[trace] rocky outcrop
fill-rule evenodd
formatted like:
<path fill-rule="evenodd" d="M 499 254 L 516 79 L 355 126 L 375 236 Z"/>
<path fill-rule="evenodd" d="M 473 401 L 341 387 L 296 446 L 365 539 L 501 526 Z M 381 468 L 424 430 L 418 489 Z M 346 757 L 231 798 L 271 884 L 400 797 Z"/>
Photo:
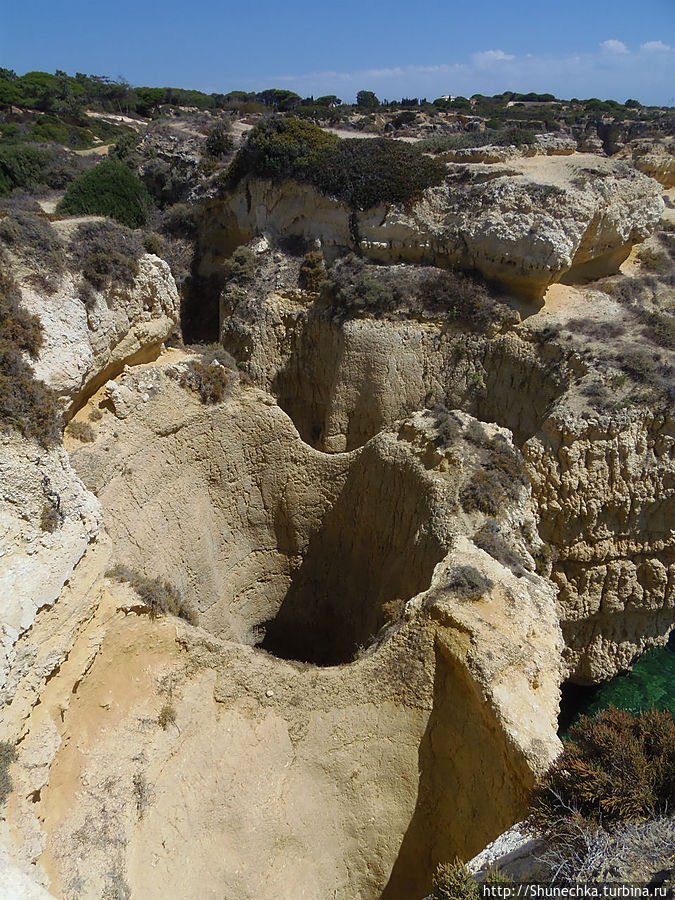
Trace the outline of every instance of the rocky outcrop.
<path fill-rule="evenodd" d="M 512 431 L 525 456 L 538 508 L 540 534 L 556 556 L 552 576 L 559 588 L 558 605 L 566 641 L 565 657 L 568 675 L 584 683 L 597 682 L 627 667 L 645 648 L 665 641 L 674 620 L 673 447 L 673 419 L 637 407 L 612 414 L 583 411 L 579 384 L 587 368 L 576 355 L 553 343 L 534 340 L 527 327 L 492 337 L 463 332 L 444 321 L 339 316 L 302 293 L 273 294 L 262 300 L 253 293 L 249 296 L 226 294 L 223 301 L 222 339 L 256 383 L 275 393 L 306 441 L 331 452 L 358 447 L 389 424 L 416 409 L 442 404 L 461 408 L 484 421 L 496 422 Z"/>
<path fill-rule="evenodd" d="M 53 607 L 92 543 L 96 541 L 101 524 L 101 508 L 93 495 L 87 490 L 71 468 L 66 452 L 62 449 L 47 451 L 14 435 L 0 437 L 0 481 L 2 488 L 0 499 L 0 595 L 3 599 L 0 658 L 0 682 L 5 703 L 16 685 L 7 675 L 12 669 L 13 675 L 35 663 L 35 650 L 30 658 L 19 659 L 23 649 L 21 639 L 33 626 L 38 613 Z"/>
<path fill-rule="evenodd" d="M 667 189 L 675 187 L 675 141 L 671 138 L 667 138 L 660 141 L 654 140 L 641 140 L 632 143 L 622 151 L 622 156 L 630 160 L 637 169 L 659 182 Z"/>
<path fill-rule="evenodd" d="M 511 160 L 501 168 L 495 165 L 450 166 L 445 184 L 425 191 L 421 199 L 407 207 L 381 206 L 354 213 L 344 204 L 319 194 L 313 187 L 290 182 L 279 184 L 252 179 L 240 185 L 234 193 L 207 207 L 201 238 L 203 274 L 216 271 L 224 255 L 260 231 L 320 241 L 326 252 L 354 246 L 369 257 L 382 262 L 423 261 L 475 270 L 529 299 L 540 299 L 548 285 L 565 277 L 570 283 L 616 272 L 636 242 L 646 239 L 660 219 L 664 205 L 657 185 L 626 164 L 578 155 L 560 158 L 540 156 Z"/>
<path fill-rule="evenodd" d="M 415 414 L 351 452 L 328 455 L 308 446 L 269 395 L 234 383 L 226 403 L 207 408 L 178 384 L 185 362 L 129 370 L 110 391 L 97 394 L 96 439 L 73 452 L 76 469 L 102 504 L 117 560 L 178 585 L 199 610 L 200 626 L 148 618 L 130 586 L 100 577 L 110 551 L 94 544 L 72 576 L 55 607 L 38 615 L 30 639 L 41 674 L 43 650 L 58 667 L 35 695 L 36 669 L 19 667 L 0 720 L 3 735 L 21 735 L 7 816 L 26 863 L 40 859 L 54 895 L 69 900 L 122 888 L 149 898 L 172 892 L 206 893 L 215 883 L 223 893 L 243 898 L 384 896 L 396 900 L 425 894 L 435 864 L 453 851 L 468 858 L 521 814 L 534 778 L 557 752 L 556 724 L 561 642 L 552 587 L 533 570 L 541 546 L 533 526 L 530 495 L 508 432 L 459 413 Z M 495 446 L 513 468 L 514 483 L 497 526 L 477 509 L 466 513 L 457 499 L 484 466 Z M 157 719 L 166 704 L 173 712 L 163 729 Z M 123 394 L 124 418 L 113 412 Z M 69 650 L 54 652 L 57 640 Z"/>
<path fill-rule="evenodd" d="M 146 254 L 138 260 L 138 273 L 132 285 L 116 284 L 102 292 L 91 289 L 91 298 L 86 305 L 80 297 L 79 281 L 77 277 L 65 275 L 56 291 L 49 293 L 37 290 L 28 283 L 22 284 L 22 305 L 40 318 L 43 329 L 43 344 L 38 358 L 32 363 L 36 376 L 56 390 L 71 409 L 75 408 L 107 380 L 120 372 L 125 364 L 143 362 L 158 356 L 162 344 L 177 323 L 179 312 L 178 292 L 167 263 L 152 254 Z"/>

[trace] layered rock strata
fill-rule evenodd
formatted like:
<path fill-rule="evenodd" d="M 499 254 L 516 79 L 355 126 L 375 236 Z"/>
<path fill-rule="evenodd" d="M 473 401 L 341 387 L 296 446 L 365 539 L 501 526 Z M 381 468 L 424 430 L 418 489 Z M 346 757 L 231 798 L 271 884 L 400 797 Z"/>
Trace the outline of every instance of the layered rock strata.
<path fill-rule="evenodd" d="M 560 589 L 558 601 L 566 642 L 565 659 L 570 676 L 586 684 L 601 680 L 627 667 L 647 646 L 664 642 L 673 623 L 674 589 L 673 478 L 674 424 L 671 416 L 644 408 L 600 413 L 580 409 L 580 386 L 589 367 L 576 353 L 538 339 L 525 326 L 500 336 L 468 334 L 439 322 L 339 316 L 315 299 L 301 293 L 275 293 L 262 300 L 253 294 L 223 296 L 222 339 L 256 383 L 275 393 L 306 441 L 331 452 L 358 447 L 392 422 L 414 410 L 444 404 L 511 429 L 524 455 L 538 510 L 540 534 L 556 557 L 552 577 Z"/>
<path fill-rule="evenodd" d="M 36 704 L 35 672 L 19 670 L 1 720 L 3 738 L 20 738 L 8 817 L 17 845 L 45 867 L 55 896 L 78 899 L 122 887 L 149 898 L 173 892 L 217 889 L 230 897 L 407 897 L 425 893 L 435 864 L 453 851 L 469 857 L 522 813 L 533 780 L 555 754 L 561 641 L 551 584 L 534 572 L 539 546 L 521 460 L 504 429 L 482 425 L 463 413 L 416 414 L 350 452 L 328 455 L 306 445 L 275 401 L 257 389 L 233 385 L 228 401 L 209 409 L 177 384 L 183 364 L 144 367 L 122 376 L 116 388 L 126 399 L 124 418 L 115 416 L 115 388 L 97 395 L 96 439 L 71 454 L 78 473 L 102 505 L 115 559 L 180 587 L 199 612 L 200 628 L 172 619 L 150 620 L 129 585 L 103 578 L 111 552 L 104 541 L 79 602 L 79 620 L 64 628 L 74 609 L 65 591 L 56 607 L 37 616 L 31 645 L 49 647 L 59 633 L 69 649 L 53 657 L 52 677 L 44 677 Z M 478 510 L 466 514 L 457 498 L 487 464 L 495 447 L 514 480 L 498 527 Z M 477 534 L 497 528 L 513 553 L 502 562 L 481 548 Z M 166 704 L 174 711 L 163 729 L 157 719 Z"/>
<path fill-rule="evenodd" d="M 383 262 L 425 262 L 477 271 L 523 297 L 540 300 L 548 285 L 564 278 L 572 284 L 616 272 L 634 244 L 650 235 L 664 211 L 658 185 L 628 164 L 583 154 L 512 159 L 503 164 L 449 165 L 445 184 L 427 190 L 406 208 L 384 204 L 364 211 L 351 211 L 347 205 L 317 192 L 312 186 L 290 182 L 278 184 L 250 178 L 233 193 L 208 205 L 202 227 L 202 273 L 217 272 L 222 257 L 260 232 L 320 241 L 327 254 L 346 248 L 357 249 L 371 259 Z"/>

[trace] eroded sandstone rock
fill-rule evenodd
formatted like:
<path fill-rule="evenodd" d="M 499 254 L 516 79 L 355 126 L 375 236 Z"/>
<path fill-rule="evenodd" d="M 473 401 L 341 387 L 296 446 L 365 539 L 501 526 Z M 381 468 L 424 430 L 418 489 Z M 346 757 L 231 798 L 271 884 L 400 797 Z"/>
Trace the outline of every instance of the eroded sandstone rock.
<path fill-rule="evenodd" d="M 560 590 L 558 602 L 566 640 L 565 658 L 569 675 L 585 683 L 597 682 L 627 667 L 645 648 L 665 641 L 674 619 L 673 520 L 673 423 L 666 411 L 656 414 L 642 407 L 594 414 L 580 405 L 583 398 L 577 386 L 588 367 L 572 352 L 565 352 L 556 344 L 535 340 L 526 328 L 491 337 L 463 332 L 431 320 L 342 316 L 300 293 L 274 293 L 263 300 L 252 292 L 248 295 L 224 295 L 222 343 L 240 360 L 256 383 L 275 393 L 306 441 L 331 452 L 358 447 L 387 425 L 416 409 L 442 404 L 462 408 L 481 419 L 509 427 L 523 450 L 538 507 L 540 533 L 557 557 L 552 575 Z"/>
<path fill-rule="evenodd" d="M 32 674 L 22 672 L 0 725 L 20 724 L 22 739 L 12 773 L 17 787 L 7 812 L 18 844 L 47 870 L 54 894 L 68 900 L 124 886 L 149 898 L 211 885 L 240 898 L 379 895 L 395 900 L 425 893 L 434 865 L 452 849 L 469 857 L 521 813 L 534 778 L 555 754 L 561 640 L 551 585 L 533 571 L 539 548 L 526 481 L 516 478 L 499 527 L 515 551 L 502 559 L 479 546 L 486 515 L 461 509 L 457 496 L 486 463 L 494 443 L 517 470 L 522 465 L 507 432 L 461 413 L 417 414 L 349 453 L 327 455 L 306 445 L 276 403 L 257 389 L 236 387 L 226 404 L 206 408 L 176 382 L 176 362 L 165 370 L 145 366 L 121 376 L 120 385 L 139 398 L 122 420 L 105 406 L 94 441 L 74 451 L 76 467 L 103 504 L 116 558 L 183 587 L 200 611 L 199 629 L 174 620 L 148 621 L 128 585 L 97 581 L 87 620 L 70 629 L 70 648 L 57 675 L 41 688 L 39 705 L 25 703 Z M 174 707 L 174 724 L 157 725 L 164 703 Z M 67 619 L 71 608 L 66 595 L 52 611 Z M 45 618 L 37 622 L 36 639 L 56 628 Z"/>
<path fill-rule="evenodd" d="M 616 272 L 634 244 L 646 239 L 660 219 L 664 205 L 657 185 L 627 164 L 580 154 L 511 159 L 500 169 L 497 165 L 450 166 L 445 184 L 426 190 L 421 198 L 406 208 L 390 205 L 352 213 L 345 204 L 319 194 L 312 186 L 289 182 L 278 184 L 252 179 L 239 186 L 234 193 L 209 206 L 202 229 L 203 273 L 215 271 L 224 253 L 262 231 L 320 241 L 328 253 L 334 248 L 357 248 L 372 259 L 384 262 L 428 262 L 474 270 L 529 299 L 540 299 L 548 285 L 564 277 L 569 281 L 582 281 Z"/>
<path fill-rule="evenodd" d="M 80 297 L 79 278 L 68 274 L 64 276 L 58 289 L 52 293 L 41 291 L 27 283 L 22 285 L 22 305 L 40 318 L 43 329 L 43 344 L 37 359 L 31 363 L 37 376 L 60 394 L 69 407 L 75 407 L 128 364 L 144 362 L 157 357 L 162 344 L 177 323 L 179 310 L 178 292 L 167 263 L 152 254 L 146 254 L 138 260 L 139 271 L 132 286 L 117 284 L 102 292 L 92 290 L 92 299 L 87 306 Z"/>

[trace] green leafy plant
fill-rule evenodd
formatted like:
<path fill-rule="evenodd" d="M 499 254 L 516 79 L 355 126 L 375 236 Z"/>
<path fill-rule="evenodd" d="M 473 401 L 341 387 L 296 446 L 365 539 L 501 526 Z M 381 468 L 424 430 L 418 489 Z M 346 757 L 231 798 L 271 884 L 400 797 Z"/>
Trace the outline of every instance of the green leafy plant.
<path fill-rule="evenodd" d="M 425 189 L 444 180 L 445 168 L 442 164 L 424 155 L 414 145 L 386 139 L 342 140 L 307 121 L 292 117 L 268 119 L 254 128 L 235 158 L 228 174 L 227 185 L 232 188 L 248 175 L 275 180 L 291 179 L 312 184 L 322 193 L 342 200 L 355 209 L 366 209 L 381 203 L 407 203 Z"/>
<path fill-rule="evenodd" d="M 140 227 L 146 223 L 152 206 L 152 201 L 145 186 L 137 176 L 119 160 L 111 159 L 99 164 L 93 169 L 76 178 L 68 188 L 57 209 L 62 214 L 108 216 L 129 227 Z"/>

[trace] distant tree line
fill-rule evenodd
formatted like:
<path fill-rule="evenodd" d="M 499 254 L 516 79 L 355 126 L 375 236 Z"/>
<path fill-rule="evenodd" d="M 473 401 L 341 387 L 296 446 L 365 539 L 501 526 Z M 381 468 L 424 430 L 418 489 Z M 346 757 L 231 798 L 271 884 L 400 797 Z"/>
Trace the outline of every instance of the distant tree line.
<path fill-rule="evenodd" d="M 631 99 L 622 104 L 615 101 L 597 99 L 562 101 L 550 93 L 520 93 L 508 91 L 492 96 L 477 94 L 470 97 L 445 95 L 430 102 L 425 98 L 404 97 L 399 100 L 380 100 L 373 91 L 359 90 L 355 104 L 345 103 L 334 94 L 303 98 L 292 90 L 272 88 L 257 92 L 233 91 L 226 93 L 211 93 L 172 87 L 131 86 L 124 78 L 112 79 L 106 76 L 76 73 L 73 77 L 58 69 L 54 74 L 36 71 L 20 75 L 9 69 L 0 68 L 0 110 L 15 106 L 63 116 L 76 116 L 86 109 L 153 117 L 163 107 L 195 107 L 201 110 L 220 109 L 241 112 L 263 112 L 267 110 L 309 117 L 337 119 L 358 109 L 368 114 L 380 109 L 423 110 L 430 112 L 441 109 L 452 110 L 490 117 L 503 115 L 509 102 L 517 105 L 508 108 L 509 114 L 516 118 L 527 111 L 527 105 L 536 103 L 565 104 L 587 113 L 633 113 L 642 108 L 638 101 Z"/>

